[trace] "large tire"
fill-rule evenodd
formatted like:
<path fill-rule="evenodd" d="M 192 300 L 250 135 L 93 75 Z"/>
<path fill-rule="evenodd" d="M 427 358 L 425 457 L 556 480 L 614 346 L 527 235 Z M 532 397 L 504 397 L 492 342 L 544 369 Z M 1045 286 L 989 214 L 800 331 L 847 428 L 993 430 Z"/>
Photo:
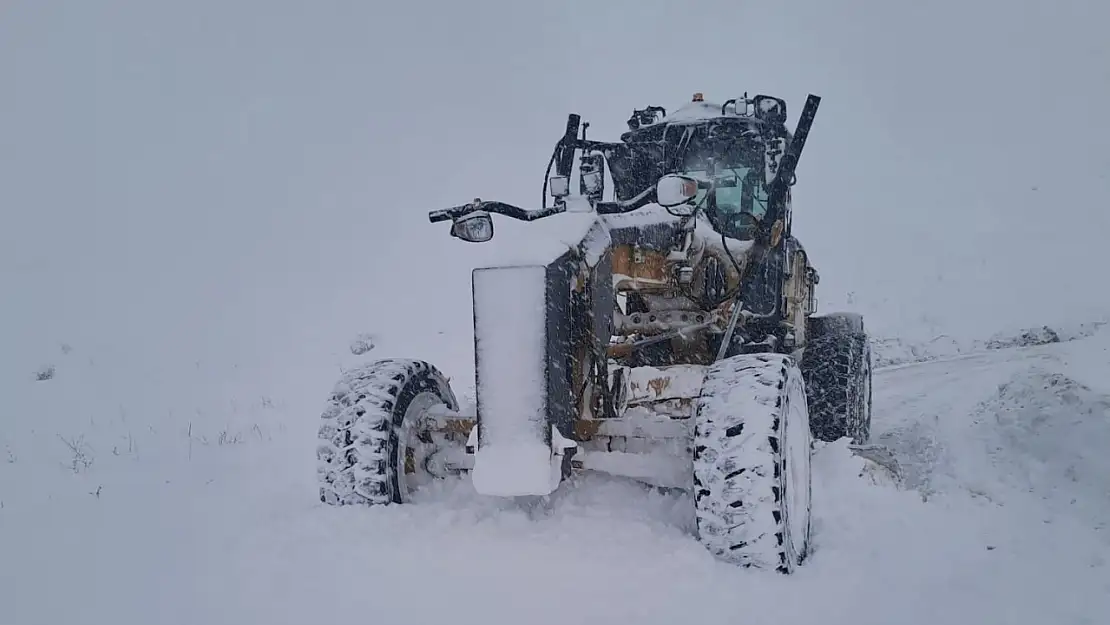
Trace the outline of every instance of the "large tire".
<path fill-rule="evenodd" d="M 812 431 L 816 438 L 823 441 L 834 441 L 847 436 L 859 445 L 870 440 L 871 420 L 871 350 L 869 338 L 864 330 L 862 316 L 850 313 L 837 313 L 808 319 L 807 336 L 801 364 L 807 390 Z"/>
<path fill-rule="evenodd" d="M 812 499 L 810 452 L 811 438 L 803 378 L 793 358 L 778 353 L 743 354 L 718 361 L 709 367 L 696 409 L 694 443 L 694 473 L 696 520 L 700 542 L 719 559 L 745 567 L 772 568 L 788 574 L 804 561 L 809 551 Z"/>
<path fill-rule="evenodd" d="M 426 432 L 421 430 L 422 415 L 433 406 L 442 404 L 457 411 L 458 405 L 446 379 L 438 370 L 425 362 L 412 360 L 382 360 L 345 372 L 335 386 L 324 411 L 318 434 L 317 467 L 320 501 L 333 505 L 380 505 L 406 502 L 418 476 L 423 477 L 424 464 L 432 444 Z"/>

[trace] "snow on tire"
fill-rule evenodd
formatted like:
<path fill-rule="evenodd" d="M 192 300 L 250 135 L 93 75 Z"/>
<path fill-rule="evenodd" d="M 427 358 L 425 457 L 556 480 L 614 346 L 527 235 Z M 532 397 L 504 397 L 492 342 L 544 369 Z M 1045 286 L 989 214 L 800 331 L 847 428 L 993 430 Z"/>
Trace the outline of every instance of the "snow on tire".
<path fill-rule="evenodd" d="M 859 444 L 867 443 L 870 437 L 871 417 L 871 351 L 869 339 L 863 327 L 862 317 L 848 312 L 810 317 L 807 329 L 808 338 L 801 362 L 810 404 L 809 409 L 813 434 L 820 440 L 832 442 L 846 436 Z"/>
<path fill-rule="evenodd" d="M 324 411 L 318 433 L 317 466 L 320 501 L 333 505 L 402 503 L 407 499 L 410 485 L 406 473 L 413 473 L 420 468 L 420 463 L 413 460 L 413 454 L 429 445 L 419 427 L 422 415 L 431 407 L 442 404 L 457 411 L 458 405 L 446 379 L 437 369 L 423 361 L 392 359 L 374 362 L 345 372 L 335 386 Z"/>
<path fill-rule="evenodd" d="M 700 541 L 709 551 L 722 560 L 745 567 L 772 568 L 789 574 L 804 560 L 809 551 L 811 500 L 810 432 L 804 385 L 796 360 L 783 354 L 742 354 L 718 361 L 709 367 L 696 409 L 694 463 L 696 523 Z"/>

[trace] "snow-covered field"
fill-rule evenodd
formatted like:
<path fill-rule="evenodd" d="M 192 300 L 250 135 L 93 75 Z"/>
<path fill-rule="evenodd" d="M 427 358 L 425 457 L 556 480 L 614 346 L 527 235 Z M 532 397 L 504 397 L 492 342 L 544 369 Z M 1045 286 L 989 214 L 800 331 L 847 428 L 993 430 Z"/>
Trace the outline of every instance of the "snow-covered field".
<path fill-rule="evenodd" d="M 317 623 L 680 623 L 1064 625 L 1110 623 L 1110 333 L 1104 252 L 1110 221 L 1110 127 L 1105 122 L 1108 4 L 1078 0 L 892 2 L 643 2 L 315 3 L 250 0 L 165 3 L 4 1 L 0 10 L 0 488 L 0 625 L 267 625 Z M 427 221 L 427 212 L 481 197 L 536 207 L 544 165 L 570 111 L 584 115 L 592 138 L 618 138 L 633 108 L 682 105 L 696 91 L 715 101 L 756 92 L 786 97 L 792 126 L 807 93 L 824 97 L 794 189 L 796 230 L 821 273 L 820 310 L 859 310 L 876 336 L 875 438 L 895 451 L 907 475 L 904 488 L 858 476 L 860 463 L 837 444 L 816 451 L 814 558 L 792 578 L 736 569 L 716 562 L 693 540 L 690 502 L 621 480 L 586 474 L 535 510 L 477 496 L 467 483 L 445 483 L 413 505 L 376 510 L 325 507 L 316 501 L 314 448 L 319 414 L 339 368 L 361 358 L 427 358 L 451 377 L 461 400 L 473 398 L 470 269 L 487 262 L 491 247 L 463 245 Z M 1045 322 L 1062 342 L 1020 347 L 991 333 Z M 497 238 L 534 252 L 530 226 L 497 220 Z"/>
<path fill-rule="evenodd" d="M 587 473 L 534 509 L 476 495 L 466 482 L 447 482 L 412 505 L 375 509 L 327 507 L 316 502 L 313 446 L 317 415 L 292 411 L 277 388 L 272 395 L 213 394 L 212 366 L 194 362 L 171 373 L 99 359 L 76 348 L 59 355 L 54 379 L 40 381 L 29 375 L 4 379 L 4 427 L 0 437 L 0 621 L 11 624 L 302 623 L 335 620 L 476 623 L 638 622 L 853 623 L 1100 624 L 1110 615 L 1110 398 L 1110 328 L 1088 337 L 1049 345 L 993 350 L 952 359 L 882 368 L 875 375 L 875 438 L 895 451 L 905 473 L 905 488 L 861 474 L 862 463 L 839 444 L 824 445 L 815 454 L 815 553 L 794 577 L 734 569 L 711 558 L 693 538 L 691 507 L 685 495 L 657 493 L 625 480 Z M 174 380 L 170 389 L 151 385 L 164 376 Z"/>

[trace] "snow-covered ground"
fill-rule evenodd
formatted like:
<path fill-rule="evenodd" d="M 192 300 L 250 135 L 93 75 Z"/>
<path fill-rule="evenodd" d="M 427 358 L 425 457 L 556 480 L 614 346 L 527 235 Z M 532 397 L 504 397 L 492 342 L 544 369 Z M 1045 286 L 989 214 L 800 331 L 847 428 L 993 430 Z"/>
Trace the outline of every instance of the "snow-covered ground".
<path fill-rule="evenodd" d="M 637 622 L 770 623 L 936 624 L 1099 624 L 1110 618 L 1110 406 L 1110 327 L 1088 337 L 1049 345 L 993 350 L 952 359 L 882 368 L 875 376 L 875 439 L 894 449 L 906 475 L 905 488 L 859 475 L 863 465 L 840 444 L 825 445 L 815 454 L 815 553 L 794 577 L 734 569 L 711 558 L 693 538 L 691 506 L 685 495 L 661 494 L 625 480 L 587 473 L 534 509 L 475 494 L 467 482 L 446 482 L 411 505 L 376 509 L 327 507 L 316 502 L 313 447 L 317 415 L 291 409 L 278 388 L 269 396 L 210 392 L 222 372 L 199 362 L 171 371 L 130 367 L 73 349 L 59 356 L 54 379 L 39 381 L 32 374 L 4 380 L 4 425 L 0 440 L 0 622 L 14 624 L 240 623 L 293 624 L 331 620 L 479 623 Z"/>
<path fill-rule="evenodd" d="M 0 625 L 295 624 L 329 621 L 432 623 L 663 623 L 1104 624 L 1110 622 L 1107 467 L 1108 327 L 1065 328 L 1064 321 L 1103 321 L 1110 304 L 1102 252 L 1110 225 L 1110 127 L 1105 122 L 1108 3 L 1063 1 L 898 3 L 653 3 L 384 3 L 222 2 L 148 3 L 6 1 L 0 14 L 0 460 Z M 470 268 L 484 264 L 491 247 L 465 245 L 427 221 L 427 212 L 482 197 L 536 208 L 544 165 L 570 111 L 583 114 L 592 138 L 617 138 L 632 108 L 681 105 L 695 91 L 713 100 L 763 92 L 787 98 L 793 124 L 807 93 L 824 97 L 795 186 L 795 228 L 821 273 L 820 309 L 859 310 L 877 336 L 876 360 L 895 367 L 876 373 L 875 436 L 896 451 L 907 473 L 907 491 L 857 478 L 858 463 L 835 445 L 817 452 L 815 557 L 793 578 L 732 569 L 711 560 L 692 538 L 689 502 L 601 476 L 586 476 L 536 511 L 476 496 L 467 484 L 445 484 L 413 506 L 376 510 L 326 508 L 316 502 L 314 445 L 319 412 L 340 366 L 356 358 L 426 357 L 452 378 L 461 401 L 473 401 Z M 995 350 L 990 333 L 1042 322 L 1076 341 Z M 497 239 L 536 252 L 535 228 L 497 219 Z M 1042 131 L 1045 118 L 1065 123 L 1069 132 Z"/>
<path fill-rule="evenodd" d="M 999 331 L 987 339 L 970 339 L 941 334 L 928 339 L 907 339 L 903 337 L 872 337 L 874 365 L 879 367 L 965 356 L 992 350 L 1075 340 L 1093 335 L 1110 322 L 1103 319 L 1050 326 L 1046 325 L 1016 330 Z"/>

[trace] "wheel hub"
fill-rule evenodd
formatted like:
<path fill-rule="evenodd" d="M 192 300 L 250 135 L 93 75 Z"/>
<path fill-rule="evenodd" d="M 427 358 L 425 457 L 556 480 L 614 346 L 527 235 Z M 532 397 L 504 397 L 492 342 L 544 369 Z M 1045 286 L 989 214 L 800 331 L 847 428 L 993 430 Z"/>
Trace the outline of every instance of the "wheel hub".
<path fill-rule="evenodd" d="M 402 503 L 408 503 L 415 492 L 435 477 L 427 470 L 427 460 L 434 452 L 435 444 L 426 441 L 431 440 L 428 428 L 427 412 L 434 406 L 443 404 L 442 400 L 431 392 L 423 392 L 414 397 L 399 424 L 395 424 L 394 429 L 397 439 L 393 464 L 397 474 L 398 497 Z"/>

